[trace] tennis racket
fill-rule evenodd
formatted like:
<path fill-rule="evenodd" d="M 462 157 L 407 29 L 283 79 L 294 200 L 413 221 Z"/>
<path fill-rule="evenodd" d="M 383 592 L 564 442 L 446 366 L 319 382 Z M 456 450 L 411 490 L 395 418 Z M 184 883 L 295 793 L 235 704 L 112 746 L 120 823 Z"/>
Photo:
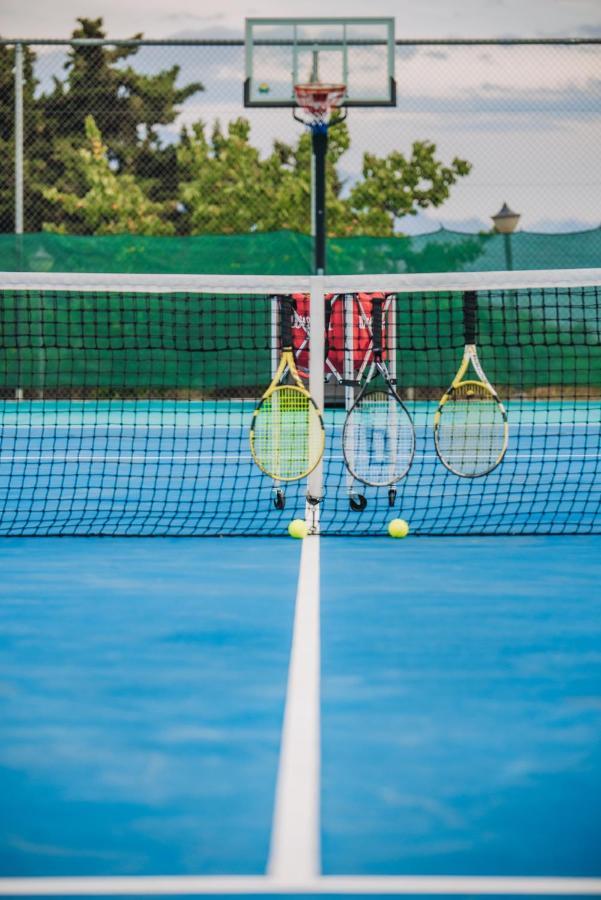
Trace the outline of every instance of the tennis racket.
<path fill-rule="evenodd" d="M 463 297 L 463 308 L 465 345 L 461 365 L 451 385 L 440 401 L 434 422 L 434 435 L 436 451 L 440 460 L 447 469 L 461 477 L 474 478 L 490 474 L 501 462 L 508 447 L 508 424 L 506 410 L 483 370 L 477 354 L 476 345 L 477 294 L 473 291 L 466 291 Z M 463 380 L 471 363 L 478 380 L 473 379 Z"/>
<path fill-rule="evenodd" d="M 394 485 L 408 473 L 415 453 L 415 431 L 412 420 L 397 392 L 383 359 L 382 332 L 382 319 L 383 297 L 374 297 L 372 301 L 372 352 L 373 360 L 364 384 L 346 417 L 342 437 L 344 460 L 348 470 L 355 479 L 367 485 L 378 487 Z M 357 509 L 364 508 L 365 502 L 363 497 L 363 504 L 359 506 L 351 505 Z"/>
<path fill-rule="evenodd" d="M 292 327 L 293 305 L 289 299 L 280 299 L 280 321 L 281 357 L 277 370 L 271 383 L 263 395 L 253 414 L 250 432 L 250 448 L 254 461 L 261 470 L 277 482 L 292 482 L 303 478 L 315 469 L 324 453 L 325 437 L 323 421 L 317 406 L 300 379 L 295 363 L 292 342 Z M 288 376 L 292 379 L 292 384 L 283 383 Z"/>

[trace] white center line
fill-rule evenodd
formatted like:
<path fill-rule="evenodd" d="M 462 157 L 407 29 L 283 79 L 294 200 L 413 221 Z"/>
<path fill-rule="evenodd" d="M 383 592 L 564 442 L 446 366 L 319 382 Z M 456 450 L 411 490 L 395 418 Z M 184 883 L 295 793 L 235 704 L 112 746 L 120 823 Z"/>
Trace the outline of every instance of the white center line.
<path fill-rule="evenodd" d="M 318 534 L 303 539 L 299 574 L 287 690 L 268 868 L 268 876 L 294 883 L 305 883 L 319 876 L 321 867 L 320 836 L 320 542 Z"/>

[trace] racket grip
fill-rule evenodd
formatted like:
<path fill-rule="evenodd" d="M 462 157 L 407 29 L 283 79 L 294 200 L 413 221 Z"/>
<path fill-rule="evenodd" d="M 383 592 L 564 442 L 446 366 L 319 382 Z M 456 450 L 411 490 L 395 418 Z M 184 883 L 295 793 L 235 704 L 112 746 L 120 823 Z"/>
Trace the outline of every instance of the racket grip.
<path fill-rule="evenodd" d="M 381 357 L 383 352 L 382 343 L 382 301 L 379 297 L 372 300 L 372 329 L 373 353 L 375 357 Z"/>
<path fill-rule="evenodd" d="M 463 308 L 464 330 L 464 343 L 471 345 L 476 343 L 476 324 L 477 302 L 477 295 L 475 291 L 466 291 L 463 295 Z"/>
<path fill-rule="evenodd" d="M 292 326 L 293 306 L 290 300 L 286 298 L 281 298 L 280 303 L 280 333 L 282 349 L 292 348 Z"/>

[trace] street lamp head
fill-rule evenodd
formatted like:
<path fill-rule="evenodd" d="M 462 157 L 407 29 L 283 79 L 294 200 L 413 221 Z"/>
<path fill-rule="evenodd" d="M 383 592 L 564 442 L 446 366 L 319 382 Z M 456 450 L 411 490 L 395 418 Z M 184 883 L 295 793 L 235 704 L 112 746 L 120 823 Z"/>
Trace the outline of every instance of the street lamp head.
<path fill-rule="evenodd" d="M 516 229 L 521 215 L 511 210 L 505 202 L 497 214 L 491 217 L 496 231 L 503 234 L 510 234 Z"/>

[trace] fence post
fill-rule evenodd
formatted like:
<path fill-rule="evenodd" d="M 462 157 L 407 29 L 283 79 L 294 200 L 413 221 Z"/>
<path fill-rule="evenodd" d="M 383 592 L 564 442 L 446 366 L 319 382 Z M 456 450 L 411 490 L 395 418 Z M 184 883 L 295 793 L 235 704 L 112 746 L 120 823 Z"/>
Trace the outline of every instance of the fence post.
<path fill-rule="evenodd" d="M 21 43 L 15 43 L 14 89 L 15 91 L 14 110 L 15 171 L 15 234 L 19 235 L 23 234 L 24 227 L 23 190 L 23 152 L 24 134 L 23 101 L 23 47 Z"/>
<path fill-rule="evenodd" d="M 24 138 L 23 115 L 23 48 L 21 43 L 16 43 L 14 57 L 14 163 L 15 185 L 15 216 L 14 227 L 16 246 L 17 269 L 23 271 L 23 255 L 22 238 L 24 226 L 23 201 L 23 142 Z M 15 389 L 15 399 L 19 401 L 23 400 L 24 394 L 21 383 L 19 362 L 19 374 L 18 383 Z"/>

